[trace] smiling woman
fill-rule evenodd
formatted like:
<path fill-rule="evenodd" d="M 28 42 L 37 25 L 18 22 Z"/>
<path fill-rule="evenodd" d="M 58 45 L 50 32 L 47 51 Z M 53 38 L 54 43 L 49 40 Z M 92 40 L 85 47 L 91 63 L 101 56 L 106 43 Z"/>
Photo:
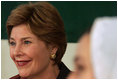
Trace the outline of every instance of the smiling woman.
<path fill-rule="evenodd" d="M 67 43 L 64 29 L 64 25 L 62 20 L 59 14 L 55 8 L 50 4 L 47 2 L 38 2 L 33 4 L 31 3 L 18 6 L 17 8 L 13 10 L 8 18 L 7 23 L 7 28 L 8 38 L 10 46 L 10 55 L 12 59 L 16 65 L 18 69 L 19 73 L 18 75 L 11 77 L 11 79 L 26 79 L 24 78 L 31 79 L 57 79 L 62 79 L 66 78 L 70 71 L 61 61 L 62 58 L 65 52 Z"/>

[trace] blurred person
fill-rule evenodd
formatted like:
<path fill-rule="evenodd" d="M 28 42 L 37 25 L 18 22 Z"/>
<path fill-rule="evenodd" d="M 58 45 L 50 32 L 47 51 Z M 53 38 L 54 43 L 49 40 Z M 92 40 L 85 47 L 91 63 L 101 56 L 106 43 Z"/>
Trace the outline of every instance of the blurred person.
<path fill-rule="evenodd" d="M 75 63 L 76 67 L 75 72 L 73 72 L 67 77 L 70 79 L 96 79 L 116 79 L 117 77 L 117 21 L 116 17 L 102 17 L 104 18 L 100 18 L 96 19 L 91 30 L 90 32 L 90 30 L 83 35 L 80 40 L 80 42 L 77 48 L 77 53 L 75 59 Z"/>
<path fill-rule="evenodd" d="M 92 66 L 90 52 L 90 37 L 89 33 L 85 33 L 81 38 L 79 41 L 77 48 L 77 54 L 75 56 L 75 61 L 74 59 L 75 67 L 75 71 L 70 74 L 68 78 L 75 79 L 79 78 L 80 79 L 93 79 L 94 77 Z"/>
<path fill-rule="evenodd" d="M 61 60 L 65 52 L 67 44 L 64 27 L 64 24 L 57 10 L 52 5 L 47 2 L 38 2 L 34 3 L 24 4 L 19 6 L 11 12 L 10 16 L 8 18 L 6 25 L 7 27 L 8 39 L 10 46 L 10 55 L 16 66 L 19 72 L 19 74 L 10 78 L 11 79 L 65 79 L 70 72 L 70 71 L 64 64 Z"/>

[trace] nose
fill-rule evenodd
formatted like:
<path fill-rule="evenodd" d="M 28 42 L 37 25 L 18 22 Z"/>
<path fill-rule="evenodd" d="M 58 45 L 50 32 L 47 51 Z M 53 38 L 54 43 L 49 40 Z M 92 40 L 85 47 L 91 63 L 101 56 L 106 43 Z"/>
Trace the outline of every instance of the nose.
<path fill-rule="evenodd" d="M 22 45 L 18 44 L 15 46 L 14 52 L 14 56 L 18 56 L 16 57 L 21 56 L 23 55 L 22 49 Z"/>

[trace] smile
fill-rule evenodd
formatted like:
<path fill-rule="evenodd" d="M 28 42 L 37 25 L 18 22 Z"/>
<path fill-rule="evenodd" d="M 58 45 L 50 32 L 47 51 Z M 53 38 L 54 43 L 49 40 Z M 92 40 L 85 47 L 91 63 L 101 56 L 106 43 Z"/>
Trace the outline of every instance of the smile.
<path fill-rule="evenodd" d="M 25 60 L 23 61 L 16 61 L 17 65 L 20 67 L 22 67 L 26 65 L 30 62 L 32 61 L 30 60 Z"/>

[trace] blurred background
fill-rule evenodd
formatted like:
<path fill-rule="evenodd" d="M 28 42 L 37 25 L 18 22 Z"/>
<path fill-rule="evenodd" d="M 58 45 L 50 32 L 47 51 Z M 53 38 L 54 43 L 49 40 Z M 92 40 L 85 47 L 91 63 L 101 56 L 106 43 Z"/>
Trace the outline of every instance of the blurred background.
<path fill-rule="evenodd" d="M 62 18 L 64 22 L 67 39 L 68 43 L 66 52 L 62 60 L 67 66 L 70 70 L 72 70 L 74 69 L 73 60 L 74 54 L 76 50 L 76 47 L 78 39 L 79 39 L 85 30 L 92 26 L 93 21 L 98 17 L 111 16 L 117 16 L 117 1 L 47 1 L 50 3 L 57 8 L 57 9 L 62 17 Z M 7 78 L 7 79 L 12 76 L 18 73 L 16 68 L 15 65 L 10 58 L 9 51 L 9 46 L 7 41 L 6 24 L 7 19 L 10 14 L 11 10 L 12 10 L 18 6 L 18 5 L 28 3 L 27 1 L 1 1 L 1 60 L 2 58 L 1 67 L 1 78 Z"/>

